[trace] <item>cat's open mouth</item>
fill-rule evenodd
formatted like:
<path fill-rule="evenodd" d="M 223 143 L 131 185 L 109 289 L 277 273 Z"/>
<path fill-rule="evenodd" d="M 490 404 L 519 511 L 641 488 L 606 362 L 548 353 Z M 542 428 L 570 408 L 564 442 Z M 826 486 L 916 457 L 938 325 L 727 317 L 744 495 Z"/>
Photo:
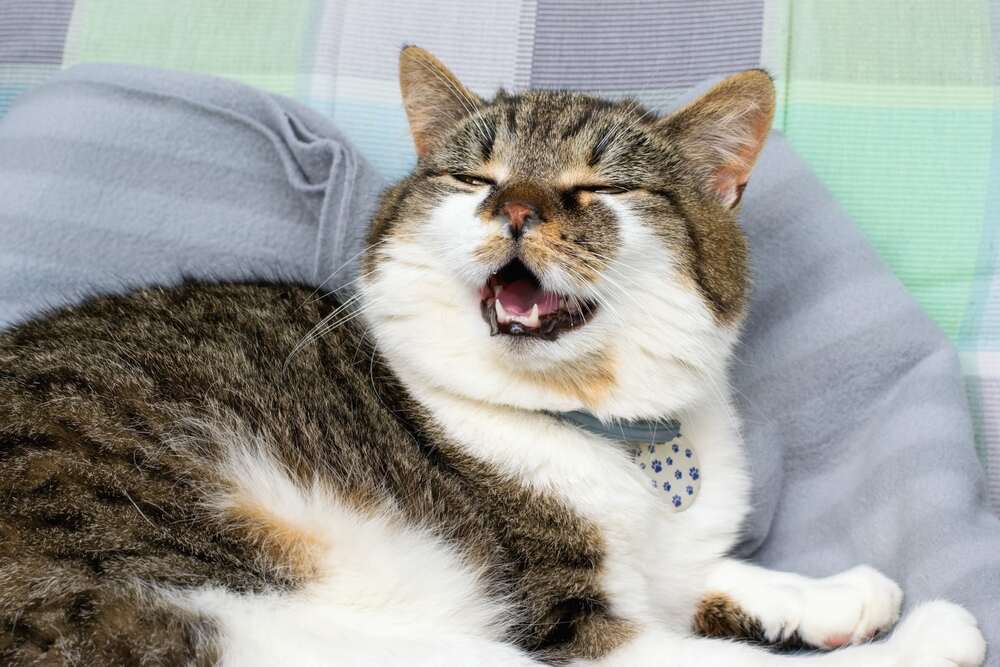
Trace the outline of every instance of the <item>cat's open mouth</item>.
<path fill-rule="evenodd" d="M 596 303 L 576 297 L 545 290 L 534 273 L 518 259 L 514 259 L 491 276 L 481 290 L 481 311 L 484 319 L 490 326 L 491 335 L 529 336 L 553 341 L 563 332 L 579 327 L 589 321 L 596 309 Z"/>

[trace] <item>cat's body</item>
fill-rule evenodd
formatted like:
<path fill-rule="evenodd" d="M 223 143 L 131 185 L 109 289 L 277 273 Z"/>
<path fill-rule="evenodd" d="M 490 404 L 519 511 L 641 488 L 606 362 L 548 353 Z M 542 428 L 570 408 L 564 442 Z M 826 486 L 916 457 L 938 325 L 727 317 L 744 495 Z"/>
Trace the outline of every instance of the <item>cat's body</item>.
<path fill-rule="evenodd" d="M 339 328 L 285 363 L 289 351 L 331 308 L 302 288 L 192 285 L 99 300 L 0 337 L 0 395 L 5 396 L 0 481 L 4 490 L 3 563 L 18 562 L 16 574 L 4 569 L 1 605 L 17 658 L 51 652 L 105 663 L 136 662 L 146 653 L 179 660 L 211 623 L 180 623 L 157 630 L 166 612 L 148 586 L 176 592 L 180 606 L 219 623 L 277 657 L 295 655 L 297 630 L 356 634 L 368 627 L 372 659 L 380 642 L 403 636 L 451 633 L 514 640 L 528 650 L 562 652 L 575 633 L 559 624 L 593 617 L 616 628 L 597 575 L 606 562 L 599 528 L 549 494 L 538 494 L 495 468 L 473 459 L 436 432 L 354 325 Z M 336 609 L 326 615 L 303 601 L 321 587 L 330 589 L 330 600 L 358 613 L 357 628 Z M 252 599 L 265 606 L 268 597 L 283 597 L 291 609 L 253 620 Z M 393 624 L 381 606 L 395 599 Z M 161 609 L 161 616 L 147 616 L 146 608 Z"/>
<path fill-rule="evenodd" d="M 898 586 L 867 567 L 819 580 L 763 570 L 727 558 L 748 508 L 749 485 L 737 420 L 726 393 L 726 363 L 739 329 L 746 290 L 745 247 L 733 212 L 770 123 L 774 92 L 763 73 L 738 74 L 677 115 L 661 120 L 638 108 L 565 93 L 502 94 L 490 103 L 472 95 L 425 51 L 405 49 L 401 65 L 404 99 L 421 160 L 413 174 L 385 195 L 364 261 L 358 294 L 338 307 L 294 286 L 194 285 L 102 298 L 0 335 L 0 655 L 14 662 L 49 661 L 260 664 L 528 665 L 536 663 L 759 665 L 818 661 L 831 666 L 975 665 L 982 661 L 983 643 L 971 617 L 956 606 L 936 602 L 919 608 L 890 641 L 800 658 L 694 635 L 797 642 L 826 649 L 863 641 L 895 623 L 902 598 Z M 702 470 L 697 497 L 679 513 L 630 457 L 631 447 L 581 428 L 563 415 L 581 409 L 603 420 L 678 420 Z"/>

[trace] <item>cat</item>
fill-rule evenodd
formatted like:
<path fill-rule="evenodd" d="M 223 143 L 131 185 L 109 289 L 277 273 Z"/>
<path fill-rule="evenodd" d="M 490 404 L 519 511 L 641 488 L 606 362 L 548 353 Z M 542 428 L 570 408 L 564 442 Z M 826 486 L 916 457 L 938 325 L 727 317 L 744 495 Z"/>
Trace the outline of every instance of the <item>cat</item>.
<path fill-rule="evenodd" d="M 733 74 L 676 113 L 659 117 L 632 101 L 607 101 L 572 92 L 532 91 L 477 97 L 428 51 L 406 46 L 399 57 L 403 103 L 419 159 L 412 173 L 382 195 L 353 295 L 340 300 L 296 284 L 186 284 L 97 297 L 0 333 L 0 659 L 5 664 L 661 665 L 969 666 L 983 663 L 986 645 L 971 615 L 955 604 L 934 600 L 917 606 L 886 641 L 868 641 L 897 623 L 903 594 L 895 583 L 866 565 L 820 579 L 764 569 L 729 557 L 749 508 L 749 480 L 737 416 L 728 395 L 727 364 L 747 308 L 747 247 L 736 218 L 742 193 L 771 127 L 775 88 L 764 71 Z M 772 652 L 766 644 L 819 649 L 807 655 Z"/>

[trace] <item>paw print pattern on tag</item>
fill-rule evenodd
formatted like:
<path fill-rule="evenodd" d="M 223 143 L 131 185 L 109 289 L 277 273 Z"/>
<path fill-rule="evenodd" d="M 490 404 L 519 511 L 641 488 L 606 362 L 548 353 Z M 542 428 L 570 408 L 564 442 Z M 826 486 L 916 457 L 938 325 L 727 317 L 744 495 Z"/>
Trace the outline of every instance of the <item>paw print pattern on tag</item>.
<path fill-rule="evenodd" d="M 702 473 L 695 448 L 680 435 L 678 430 L 677 434 L 662 442 L 637 446 L 633 445 L 627 451 L 642 473 L 651 480 L 650 487 L 663 496 L 666 505 L 671 511 L 679 512 L 688 509 L 695 501 L 699 493 Z"/>

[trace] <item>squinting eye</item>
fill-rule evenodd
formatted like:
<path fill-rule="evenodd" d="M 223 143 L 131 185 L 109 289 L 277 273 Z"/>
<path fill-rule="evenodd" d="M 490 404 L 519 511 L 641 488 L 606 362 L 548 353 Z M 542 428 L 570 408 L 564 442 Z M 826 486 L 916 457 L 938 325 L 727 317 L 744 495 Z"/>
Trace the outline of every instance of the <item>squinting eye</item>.
<path fill-rule="evenodd" d="M 584 191 L 599 194 L 609 194 L 613 195 L 618 194 L 622 194 L 634 190 L 635 188 L 627 186 L 603 185 L 581 185 L 573 188 L 574 191 L 579 192 Z"/>
<path fill-rule="evenodd" d="M 465 174 L 456 174 L 454 173 L 449 175 L 456 180 L 468 185 L 475 186 L 488 186 L 495 185 L 495 182 L 489 179 L 481 177 Z"/>

